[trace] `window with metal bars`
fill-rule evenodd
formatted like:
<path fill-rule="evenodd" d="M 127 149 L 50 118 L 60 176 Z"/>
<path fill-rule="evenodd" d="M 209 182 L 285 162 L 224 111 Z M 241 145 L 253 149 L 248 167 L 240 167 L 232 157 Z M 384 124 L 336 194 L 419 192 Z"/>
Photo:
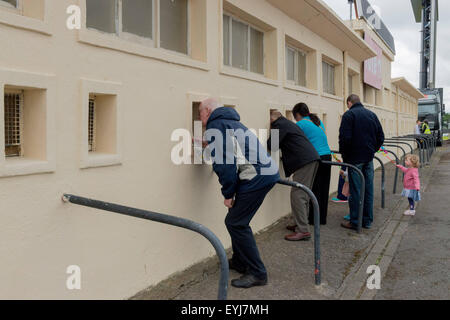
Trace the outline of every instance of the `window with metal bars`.
<path fill-rule="evenodd" d="M 19 93 L 5 93 L 4 98 L 4 118 L 5 140 L 5 155 L 8 157 L 21 156 L 21 147 L 22 143 L 21 134 L 22 121 L 23 105 L 23 94 Z"/>
<path fill-rule="evenodd" d="M 95 103 L 95 99 L 91 98 L 89 101 L 88 123 L 88 142 L 89 152 L 91 152 L 95 151 Z"/>

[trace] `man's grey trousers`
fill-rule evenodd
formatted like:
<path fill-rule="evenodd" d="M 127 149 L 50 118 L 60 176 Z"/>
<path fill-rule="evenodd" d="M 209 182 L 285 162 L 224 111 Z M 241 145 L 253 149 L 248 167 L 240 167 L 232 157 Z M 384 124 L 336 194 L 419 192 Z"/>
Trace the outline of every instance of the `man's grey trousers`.
<path fill-rule="evenodd" d="M 291 204 L 292 212 L 296 226 L 297 224 L 296 232 L 305 233 L 309 232 L 308 218 L 309 210 L 309 197 L 307 193 L 300 189 L 292 187 L 291 192 Z M 298 182 L 311 189 L 312 188 L 319 164 L 317 160 L 302 167 L 296 171 L 293 175 L 293 181 Z"/>

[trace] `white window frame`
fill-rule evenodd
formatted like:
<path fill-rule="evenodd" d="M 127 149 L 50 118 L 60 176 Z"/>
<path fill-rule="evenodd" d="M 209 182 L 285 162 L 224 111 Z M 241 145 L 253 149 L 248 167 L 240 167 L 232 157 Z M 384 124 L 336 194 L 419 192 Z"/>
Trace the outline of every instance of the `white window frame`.
<path fill-rule="evenodd" d="M 229 29 L 229 57 L 230 65 L 225 65 L 224 63 L 225 57 L 223 57 L 222 62 L 225 66 L 240 70 L 242 70 L 256 74 L 261 75 L 265 75 L 266 72 L 265 67 L 265 59 L 264 55 L 265 43 L 265 32 L 261 29 L 231 14 L 224 12 L 222 17 L 227 16 L 230 18 Z M 233 50 L 232 41 L 232 24 L 233 20 L 241 23 L 247 25 L 247 50 L 248 68 L 244 69 L 233 67 L 232 56 L 232 48 Z M 263 35 L 263 56 L 262 69 L 262 73 L 255 72 L 251 71 L 251 28 L 262 33 Z M 222 25 L 223 27 L 223 20 Z M 222 38 L 223 40 L 223 33 Z"/>
<path fill-rule="evenodd" d="M 305 58 L 307 58 L 308 53 L 298 48 L 288 44 L 286 44 L 285 48 L 286 52 L 285 56 L 286 62 L 285 60 L 286 76 L 286 81 L 290 84 L 296 85 L 302 87 L 307 87 L 308 82 L 307 79 L 307 59 L 306 62 L 305 79 L 305 83 L 304 85 L 299 83 L 299 78 L 300 80 L 298 69 L 299 69 L 298 62 L 299 54 L 301 53 L 305 55 Z M 287 60 L 286 58 L 288 49 L 294 51 L 294 80 L 287 79 L 287 73 L 288 75 L 287 68 Z"/>
<path fill-rule="evenodd" d="M 19 138 L 20 142 L 19 144 L 20 148 L 20 152 L 19 155 L 6 155 L 6 133 L 5 136 L 5 157 L 8 158 L 18 158 L 23 156 L 24 152 L 24 147 L 23 149 L 24 143 L 24 124 L 23 120 L 24 110 L 24 92 L 23 90 L 5 89 L 4 94 L 5 95 L 10 94 L 15 95 L 19 95 L 20 97 L 19 112 Z M 6 122 L 4 125 L 5 125 L 6 128 Z"/>
<path fill-rule="evenodd" d="M 115 22 L 115 33 L 108 33 L 92 28 L 86 27 L 87 29 L 108 34 L 116 35 L 118 37 L 127 41 L 135 42 L 160 49 L 168 51 L 174 54 L 186 57 L 186 56 L 191 57 L 191 23 L 190 19 L 191 13 L 191 1 L 187 0 L 187 28 L 186 32 L 187 40 L 187 54 L 160 47 L 160 41 L 161 37 L 160 36 L 161 27 L 160 20 L 160 0 L 152 0 L 152 39 L 123 31 L 123 19 L 122 12 L 123 8 L 122 3 L 123 0 L 115 0 L 116 11 Z"/>

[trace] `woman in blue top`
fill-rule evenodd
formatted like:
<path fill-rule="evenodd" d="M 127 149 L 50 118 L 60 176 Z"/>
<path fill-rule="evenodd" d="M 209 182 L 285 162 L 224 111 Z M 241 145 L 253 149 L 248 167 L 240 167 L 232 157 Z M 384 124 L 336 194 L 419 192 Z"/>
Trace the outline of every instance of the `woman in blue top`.
<path fill-rule="evenodd" d="M 329 147 L 325 128 L 321 120 L 315 114 L 311 114 L 308 107 L 305 103 L 299 103 L 294 108 L 292 112 L 297 124 L 303 131 L 318 152 L 322 161 L 331 161 L 331 151 Z M 331 174 L 331 166 L 329 165 L 320 164 L 315 178 L 312 190 L 318 201 L 320 209 L 320 223 L 326 225 L 330 182 Z M 309 223 L 314 225 L 314 216 L 312 204 L 310 202 L 309 215 Z"/>

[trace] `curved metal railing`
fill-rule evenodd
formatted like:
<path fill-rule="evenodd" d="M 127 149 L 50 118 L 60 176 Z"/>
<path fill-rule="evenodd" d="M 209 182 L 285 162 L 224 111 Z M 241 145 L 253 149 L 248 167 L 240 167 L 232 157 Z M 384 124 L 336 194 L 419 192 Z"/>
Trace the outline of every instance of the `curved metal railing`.
<path fill-rule="evenodd" d="M 210 241 L 216 252 L 219 258 L 220 264 L 220 274 L 218 294 L 218 300 L 226 300 L 228 288 L 229 266 L 225 250 L 222 244 L 215 234 L 203 225 L 187 219 L 181 218 L 159 213 L 133 208 L 111 203 L 86 198 L 69 194 L 63 194 L 63 201 L 83 206 L 116 213 L 166 224 L 190 230 L 200 234 Z"/>

